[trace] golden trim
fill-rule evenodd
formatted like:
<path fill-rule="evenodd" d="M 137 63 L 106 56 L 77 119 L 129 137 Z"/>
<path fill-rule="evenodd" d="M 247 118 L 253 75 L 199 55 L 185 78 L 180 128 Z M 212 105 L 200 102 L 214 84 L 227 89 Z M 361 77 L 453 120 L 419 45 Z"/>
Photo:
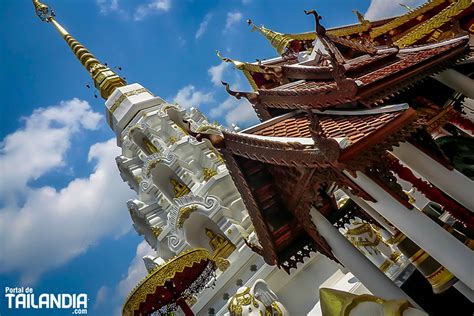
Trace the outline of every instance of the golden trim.
<path fill-rule="evenodd" d="M 130 96 L 139 95 L 146 92 L 152 94 L 145 88 L 141 88 L 133 90 L 124 93 L 119 96 L 121 97 L 117 98 L 117 99 L 109 109 L 109 111 L 112 115 L 116 110 L 126 98 Z"/>
<path fill-rule="evenodd" d="M 441 266 L 429 275 L 425 277 L 429 282 L 434 290 L 439 290 L 441 289 L 454 278 L 455 278 L 453 274 L 443 266 Z"/>
<path fill-rule="evenodd" d="M 409 258 L 410 262 L 414 265 L 416 266 L 420 266 L 422 262 L 424 262 L 429 256 L 429 254 L 422 249 L 419 249 L 416 253 Z"/>
<path fill-rule="evenodd" d="M 354 222 L 352 225 L 360 225 L 354 228 L 351 228 L 347 230 L 346 234 L 351 235 L 360 235 L 364 233 L 367 233 L 372 231 L 372 228 L 369 223 Z"/>
<path fill-rule="evenodd" d="M 211 260 L 209 252 L 206 249 L 198 248 L 186 251 L 178 255 L 149 273 L 148 276 L 141 280 L 131 292 L 125 301 L 122 310 L 122 315 L 134 315 L 134 311 L 138 310 L 141 303 L 146 300 L 146 296 L 149 294 L 155 293 L 157 287 L 164 286 L 165 282 L 166 281 L 174 278 L 177 273 L 183 272 L 185 268 L 190 268 L 194 265 L 206 260 Z"/>
<path fill-rule="evenodd" d="M 440 27 L 450 21 L 452 17 L 457 15 L 472 5 L 472 0 L 458 0 L 450 4 L 450 5 L 434 16 L 418 25 L 411 31 L 394 42 L 394 44 L 401 48 L 411 45 L 415 44 L 417 41 L 430 33 L 434 30 Z"/>
<path fill-rule="evenodd" d="M 383 34 L 387 33 L 392 30 L 397 28 L 410 21 L 441 4 L 446 2 L 446 0 L 432 0 L 415 9 L 415 10 L 407 13 L 396 18 L 391 21 L 373 29 L 370 33 L 371 38 L 374 39 L 378 37 Z"/>
<path fill-rule="evenodd" d="M 208 181 L 209 180 L 213 177 L 218 174 L 216 170 L 214 169 L 207 168 L 203 168 L 203 177 L 204 181 Z"/>
<path fill-rule="evenodd" d="M 184 207 L 179 210 L 179 213 L 177 218 L 176 225 L 178 228 L 182 228 L 184 224 L 184 223 L 190 216 L 193 212 L 197 211 L 197 207 L 196 205 L 192 205 L 190 206 Z"/>
<path fill-rule="evenodd" d="M 401 316 L 404 310 L 413 306 L 406 300 L 387 300 L 374 296 L 365 294 L 361 295 L 357 295 L 350 293 L 327 288 L 320 288 L 320 299 L 322 314 L 326 316 L 349 316 L 352 310 L 362 303 L 367 302 L 373 302 L 381 305 L 383 309 L 383 315 L 390 316 Z"/>
<path fill-rule="evenodd" d="M 386 259 L 379 267 L 380 270 L 385 273 L 391 266 L 392 265 L 392 261 L 388 259 Z"/>
<path fill-rule="evenodd" d="M 406 237 L 407 236 L 400 232 L 399 231 L 396 235 L 386 241 L 386 243 L 393 245 L 396 245 L 402 242 Z"/>
<path fill-rule="evenodd" d="M 185 184 L 171 177 L 170 182 L 172 184 L 173 188 L 174 197 L 177 198 L 184 196 L 191 192 L 190 188 Z"/>
<path fill-rule="evenodd" d="M 155 238 L 158 238 L 162 232 L 164 230 L 160 227 L 155 226 L 151 227 L 151 230 Z"/>

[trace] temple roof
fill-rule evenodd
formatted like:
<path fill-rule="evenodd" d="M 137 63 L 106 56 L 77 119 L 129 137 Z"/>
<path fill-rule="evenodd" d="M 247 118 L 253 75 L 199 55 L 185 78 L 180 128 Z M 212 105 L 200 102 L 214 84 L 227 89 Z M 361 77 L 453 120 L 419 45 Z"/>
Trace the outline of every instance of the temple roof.
<path fill-rule="evenodd" d="M 274 76 L 283 84 L 270 88 L 259 88 L 256 92 L 248 93 L 239 92 L 238 96 L 247 98 L 253 104 L 268 109 L 283 109 L 287 110 L 307 108 L 322 109 L 358 102 L 368 107 L 372 107 L 387 97 L 423 78 L 448 66 L 450 61 L 463 57 L 469 50 L 468 37 L 466 36 L 442 42 L 413 48 L 400 49 L 396 55 L 390 50 L 378 50 L 375 56 L 364 55 L 347 61 L 342 65 L 337 62 L 331 62 L 337 67 L 329 66 L 295 65 L 281 66 L 277 69 L 272 69 Z M 298 76 L 306 79 L 292 81 Z M 228 90 L 232 95 L 237 93 Z M 338 68 L 339 74 L 335 73 Z"/>
<path fill-rule="evenodd" d="M 394 45 L 400 48 L 421 44 L 433 43 L 457 37 L 468 31 L 472 33 L 474 22 L 472 15 L 474 7 L 470 0 L 431 0 L 414 9 L 410 9 L 407 13 L 399 16 L 376 21 L 368 21 L 360 13 L 356 11 L 359 23 L 351 25 L 327 29 L 327 36 L 335 43 L 345 41 L 346 44 L 363 46 L 368 43 L 378 46 L 383 45 Z M 254 90 L 260 87 L 271 85 L 272 79 L 268 79 L 268 72 L 273 70 L 262 66 L 289 66 L 290 62 L 297 63 L 297 55 L 306 51 L 310 52 L 313 48 L 314 42 L 318 36 L 316 31 L 292 34 L 276 32 L 265 27 L 256 25 L 248 19 L 253 31 L 257 30 L 263 35 L 284 59 L 273 59 L 256 63 L 248 63 L 235 61 L 236 68 L 242 70 Z M 234 60 L 225 58 L 226 62 Z M 285 61 L 284 65 L 279 64 Z"/>
<path fill-rule="evenodd" d="M 442 28 L 454 20 L 463 20 L 463 29 L 468 30 L 474 21 L 469 21 L 468 15 L 472 13 L 473 6 L 471 0 L 458 0 L 454 1 L 446 0 L 430 0 L 416 8 L 410 10 L 406 13 L 399 16 L 373 21 L 366 20 L 364 16 L 355 10 L 359 23 L 343 26 L 328 29 L 328 34 L 335 36 L 344 37 L 350 39 L 358 40 L 362 37 L 367 39 L 378 45 L 385 45 L 389 39 L 396 45 L 402 48 L 411 45 L 416 44 L 432 33 L 434 33 L 434 37 L 430 40 L 434 40 L 447 30 Z M 280 56 L 289 50 L 293 52 L 301 52 L 304 48 L 309 49 L 312 47 L 311 43 L 316 39 L 317 35 L 315 31 L 299 33 L 283 33 L 271 30 L 263 26 L 257 26 L 250 20 L 247 21 L 252 27 L 252 31 L 258 30 L 270 43 L 276 50 Z"/>

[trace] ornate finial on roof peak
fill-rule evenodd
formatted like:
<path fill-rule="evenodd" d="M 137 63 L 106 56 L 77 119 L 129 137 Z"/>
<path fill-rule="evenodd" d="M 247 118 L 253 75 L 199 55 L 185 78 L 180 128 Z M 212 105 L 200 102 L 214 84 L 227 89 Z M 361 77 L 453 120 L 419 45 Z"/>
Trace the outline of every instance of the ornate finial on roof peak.
<path fill-rule="evenodd" d="M 320 36 L 324 36 L 326 33 L 326 29 L 320 24 L 320 20 L 323 18 L 313 9 L 312 9 L 308 11 L 304 10 L 305 14 L 308 15 L 313 14 L 315 18 L 316 26 L 316 33 Z"/>
<path fill-rule="evenodd" d="M 367 21 L 364 16 L 360 11 L 354 9 L 354 10 L 351 11 L 356 15 L 359 22 L 362 23 L 366 22 Z"/>
<path fill-rule="evenodd" d="M 251 31 L 259 31 L 271 44 L 277 51 L 279 55 L 283 54 L 288 45 L 288 44 L 292 39 L 288 37 L 288 35 L 273 31 L 263 26 L 258 26 L 254 24 L 252 20 L 248 19 L 247 20 L 248 25 L 252 27 Z"/>

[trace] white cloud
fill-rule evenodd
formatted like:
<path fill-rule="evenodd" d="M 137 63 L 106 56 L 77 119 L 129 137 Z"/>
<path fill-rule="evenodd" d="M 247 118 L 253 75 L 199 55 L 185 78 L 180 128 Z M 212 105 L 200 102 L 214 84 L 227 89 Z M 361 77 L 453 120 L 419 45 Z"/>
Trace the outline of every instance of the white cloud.
<path fill-rule="evenodd" d="M 111 12 L 118 11 L 119 9 L 119 1 L 117 0 L 96 0 L 96 2 L 100 9 L 100 13 L 105 14 L 107 14 Z"/>
<path fill-rule="evenodd" d="M 208 69 L 208 73 L 211 77 L 211 80 L 214 85 L 221 86 L 221 82 L 223 78 L 224 73 L 230 66 L 230 64 L 225 62 L 221 62 L 219 65 L 213 66 Z"/>
<path fill-rule="evenodd" d="M 230 31 L 234 25 L 238 22 L 242 20 L 243 17 L 241 12 L 236 11 L 238 12 L 228 12 L 227 15 L 226 23 L 225 25 L 224 32 Z"/>
<path fill-rule="evenodd" d="M 86 101 L 74 100 L 62 102 L 57 106 L 39 109 L 25 119 L 25 127 L 7 136 L 1 144 L 0 164 L 2 201 L 6 201 L 0 210 L 0 253 L 9 255 L 0 255 L 0 273 L 19 272 L 23 282 L 33 282 L 44 272 L 60 266 L 76 256 L 81 254 L 105 236 L 117 236 L 127 231 L 130 226 L 130 219 L 126 210 L 125 201 L 134 195 L 120 177 L 114 159 L 119 152 L 114 139 L 91 146 L 88 155 L 88 162 L 95 162 L 95 169 L 88 177 L 72 179 L 64 188 L 58 189 L 49 186 L 35 187 L 29 185 L 29 181 L 39 178 L 54 169 L 65 165 L 64 157 L 71 144 L 71 137 L 87 129 L 95 129 L 101 116 L 92 111 Z M 119 195 L 120 199 L 110 198 Z"/>
<path fill-rule="evenodd" d="M 143 20 L 145 18 L 149 15 L 158 12 L 166 12 L 170 10 L 171 8 L 171 0 L 152 0 L 152 1 L 146 4 L 141 5 L 136 8 L 134 15 L 134 20 L 137 21 Z"/>
<path fill-rule="evenodd" d="M 212 15 L 211 13 L 207 13 L 201 22 L 197 31 L 195 35 L 195 38 L 198 39 L 206 32 L 208 25 L 212 17 Z"/>
<path fill-rule="evenodd" d="M 127 276 L 121 280 L 117 286 L 117 292 L 119 296 L 125 298 L 129 293 L 137 284 L 141 280 L 148 274 L 142 258 L 147 255 L 156 255 L 155 251 L 150 247 L 146 241 L 142 241 L 137 247 L 136 254 L 135 258 L 132 261 L 129 266 Z"/>
<path fill-rule="evenodd" d="M 405 0 L 401 1 L 385 0 L 372 0 L 367 11 L 364 15 L 366 19 L 371 20 L 375 20 L 402 14 L 407 12 L 407 9 L 401 6 L 400 3 L 407 5 L 414 8 L 426 2 L 425 0 Z"/>
<path fill-rule="evenodd" d="M 258 123 L 258 118 L 254 110 L 250 103 L 246 100 L 236 100 L 235 105 L 225 116 L 226 121 L 229 126 L 233 123 L 239 125 L 243 125 L 247 126 L 253 123 Z"/>
<path fill-rule="evenodd" d="M 101 118 L 100 114 L 92 111 L 88 103 L 77 99 L 65 101 L 56 106 L 45 108 L 40 108 L 34 111 L 31 116 L 24 118 L 25 126 L 6 136 L 0 144 L 0 188 L 0 198 L 10 206 L 13 199 L 18 199 L 18 195 L 23 191 L 28 181 L 34 180 L 49 171 L 64 165 L 64 154 L 69 147 L 71 137 L 81 129 L 91 130 L 96 129 Z M 11 168 L 16 166 L 21 162 L 20 168 Z"/>
<path fill-rule="evenodd" d="M 229 97 L 223 102 L 210 110 L 209 115 L 212 118 L 217 118 L 223 115 L 226 122 L 227 126 L 231 126 L 231 124 L 243 125 L 247 126 L 253 123 L 257 123 L 258 119 L 253 108 L 247 100 L 245 99 L 238 100 L 233 97 Z"/>
<path fill-rule="evenodd" d="M 111 288 L 103 286 L 97 291 L 94 307 L 96 309 L 106 304 L 116 306 L 111 314 L 119 316 L 122 315 L 121 310 L 124 301 L 139 282 L 146 277 L 148 273 L 142 259 L 146 255 L 156 255 L 155 251 L 150 247 L 146 241 L 142 241 L 137 247 L 135 256 L 131 261 L 128 268 L 127 275 L 121 279 L 117 285 Z"/>
<path fill-rule="evenodd" d="M 178 44 L 181 48 L 182 47 L 186 45 L 186 41 L 182 36 L 178 36 L 177 41 L 178 39 Z"/>
<path fill-rule="evenodd" d="M 178 91 L 176 95 L 173 98 L 173 102 L 177 103 L 182 106 L 186 108 L 194 107 L 197 108 L 201 105 L 208 102 L 212 101 L 213 99 L 212 93 L 205 93 L 196 89 L 193 85 L 187 85 Z"/>
<path fill-rule="evenodd" d="M 97 309 L 98 307 L 106 302 L 111 295 L 110 290 L 107 286 L 101 286 L 98 291 L 95 299 L 93 309 Z"/>

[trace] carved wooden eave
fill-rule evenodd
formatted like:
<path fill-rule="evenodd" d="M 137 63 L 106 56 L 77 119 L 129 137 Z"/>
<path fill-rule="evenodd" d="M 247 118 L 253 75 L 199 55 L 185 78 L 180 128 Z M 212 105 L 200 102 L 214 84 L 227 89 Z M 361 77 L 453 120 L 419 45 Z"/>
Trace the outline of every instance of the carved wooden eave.
<path fill-rule="evenodd" d="M 345 169 L 354 170 L 362 170 L 369 161 L 378 159 L 376 156 L 402 141 L 412 132 L 421 126 L 424 122 L 424 115 L 419 115 L 407 103 L 362 110 L 340 110 L 314 111 L 319 123 L 322 138 L 338 140 L 340 151 L 336 161 L 331 162 L 332 166 L 336 166 L 341 170 Z M 300 143 L 308 144 L 311 136 L 309 129 L 311 122 L 305 111 L 295 111 L 256 126 L 242 132 L 250 133 L 271 139 L 300 139 Z"/>
<path fill-rule="evenodd" d="M 245 205 L 247 209 L 259 241 L 262 247 L 263 252 L 262 254 L 266 263 L 270 265 L 276 265 L 278 262 L 275 244 L 270 234 L 270 230 L 261 213 L 251 190 L 247 184 L 245 177 L 235 159 L 231 153 L 224 149 L 221 151 L 224 157 L 227 166 L 237 188 L 243 199 Z"/>
<path fill-rule="evenodd" d="M 411 48 L 401 49 L 399 52 L 397 61 L 380 68 L 368 74 L 358 77 L 362 83 L 357 98 L 361 103 L 367 106 L 383 102 L 385 98 L 390 97 L 424 78 L 451 66 L 456 61 L 465 57 L 470 52 L 469 41 L 469 36 L 463 36 L 443 42 Z"/>
<path fill-rule="evenodd" d="M 305 170 L 310 170 L 306 175 L 309 180 L 315 168 L 304 169 L 267 164 L 241 156 L 235 155 L 227 148 L 220 148 L 230 172 L 248 210 L 249 214 L 262 247 L 258 251 L 269 265 L 277 265 L 290 273 L 290 269 L 295 268 L 298 262 L 303 262 L 305 257 L 309 257 L 311 252 L 318 251 L 332 259 L 335 259 L 327 242 L 317 233 L 317 229 L 312 222 L 309 214 L 311 203 L 314 199 L 303 197 L 297 202 L 304 201 L 304 203 L 291 204 L 285 187 L 299 187 L 303 195 L 314 196 L 314 190 L 309 187 L 315 183 L 299 183 L 301 178 L 298 174 L 302 172 L 301 176 L 305 177 Z M 267 178 L 252 179 L 252 174 L 256 174 L 254 170 L 266 170 Z M 286 219 L 277 226 L 273 220 L 283 214 Z M 272 172 L 285 173 L 286 177 L 282 177 Z M 272 215 L 267 215 L 270 210 Z M 290 205 L 295 206 L 290 209 Z"/>
<path fill-rule="evenodd" d="M 307 145 L 282 139 L 267 137 L 263 136 L 247 135 L 243 133 L 234 133 L 224 132 L 225 149 L 235 155 L 245 157 L 249 159 L 280 166 L 293 167 L 297 167 L 316 168 L 328 166 L 337 160 L 339 153 L 339 146 L 336 141 L 328 141 L 322 144 L 323 148 L 318 148 L 317 145 Z M 307 140 L 312 142 L 311 137 Z"/>

